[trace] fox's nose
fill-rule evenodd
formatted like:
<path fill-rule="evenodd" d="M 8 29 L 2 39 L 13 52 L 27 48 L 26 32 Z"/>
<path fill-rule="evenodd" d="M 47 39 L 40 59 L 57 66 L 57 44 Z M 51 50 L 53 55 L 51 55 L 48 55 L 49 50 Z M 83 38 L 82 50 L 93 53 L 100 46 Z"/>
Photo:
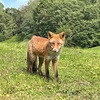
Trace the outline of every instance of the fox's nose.
<path fill-rule="evenodd" d="M 56 49 L 53 49 L 53 52 L 58 52 L 60 50 Z"/>

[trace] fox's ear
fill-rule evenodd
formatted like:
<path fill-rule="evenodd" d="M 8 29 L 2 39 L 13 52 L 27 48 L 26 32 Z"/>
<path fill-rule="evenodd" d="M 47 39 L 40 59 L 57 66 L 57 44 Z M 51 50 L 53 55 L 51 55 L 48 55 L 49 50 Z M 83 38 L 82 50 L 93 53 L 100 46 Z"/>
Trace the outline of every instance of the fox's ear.
<path fill-rule="evenodd" d="M 65 32 L 60 32 L 62 33 L 59 33 L 61 39 L 64 40 L 65 40 L 66 34 L 65 36 Z"/>
<path fill-rule="evenodd" d="M 48 34 L 48 39 L 51 39 L 52 38 L 54 33 L 53 33 L 49 31 Z"/>

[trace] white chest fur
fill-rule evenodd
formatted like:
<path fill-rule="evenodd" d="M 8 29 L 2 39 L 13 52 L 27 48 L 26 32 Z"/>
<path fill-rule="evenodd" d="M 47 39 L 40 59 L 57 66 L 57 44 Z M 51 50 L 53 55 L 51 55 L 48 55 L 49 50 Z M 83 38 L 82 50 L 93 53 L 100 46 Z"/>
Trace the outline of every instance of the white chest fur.
<path fill-rule="evenodd" d="M 56 59 L 57 61 L 60 57 L 60 55 L 54 56 L 56 55 L 49 56 L 51 55 L 44 57 L 48 60 Z"/>

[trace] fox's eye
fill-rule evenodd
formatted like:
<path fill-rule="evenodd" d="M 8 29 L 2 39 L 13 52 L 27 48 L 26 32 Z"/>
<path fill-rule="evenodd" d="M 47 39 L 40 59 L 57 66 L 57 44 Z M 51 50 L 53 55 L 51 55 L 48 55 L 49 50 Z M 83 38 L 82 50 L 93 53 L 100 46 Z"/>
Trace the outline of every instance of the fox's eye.
<path fill-rule="evenodd" d="M 61 45 L 61 43 L 58 43 L 56 44 Z"/>
<path fill-rule="evenodd" d="M 56 43 L 52 42 L 49 44 L 53 45 Z"/>

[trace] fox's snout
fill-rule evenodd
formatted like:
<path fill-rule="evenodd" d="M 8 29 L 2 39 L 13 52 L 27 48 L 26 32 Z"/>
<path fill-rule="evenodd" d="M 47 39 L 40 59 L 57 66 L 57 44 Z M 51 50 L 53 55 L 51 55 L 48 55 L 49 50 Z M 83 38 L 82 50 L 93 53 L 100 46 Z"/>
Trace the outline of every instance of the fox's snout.
<path fill-rule="evenodd" d="M 60 50 L 56 49 L 51 50 L 54 52 L 58 52 Z"/>

